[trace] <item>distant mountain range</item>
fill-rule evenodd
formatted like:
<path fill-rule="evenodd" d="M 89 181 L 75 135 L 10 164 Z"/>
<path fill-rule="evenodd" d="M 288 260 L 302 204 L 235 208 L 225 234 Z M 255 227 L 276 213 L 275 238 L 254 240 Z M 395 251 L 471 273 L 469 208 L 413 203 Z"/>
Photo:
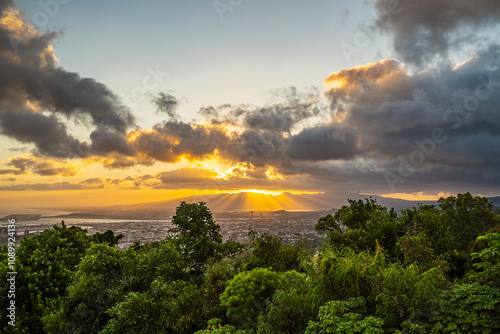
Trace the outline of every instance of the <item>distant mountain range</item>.
<path fill-rule="evenodd" d="M 335 211 L 348 203 L 348 199 L 358 200 L 372 197 L 380 204 L 388 208 L 393 208 L 397 211 L 416 206 L 420 204 L 437 205 L 437 201 L 412 201 L 382 197 L 377 195 L 364 195 L 357 193 L 337 194 L 331 193 L 307 194 L 294 194 L 286 192 L 279 195 L 273 195 L 251 192 L 241 192 L 237 193 L 231 193 L 199 195 L 161 201 L 125 205 L 85 208 L 68 208 L 59 210 L 73 213 L 54 216 L 61 218 L 88 218 L 145 219 L 170 219 L 182 201 L 189 203 L 205 202 L 212 212 L 219 216 L 223 214 L 238 215 L 243 212 L 267 212 L 271 214 L 282 211 L 295 212 L 315 211 L 324 214 Z M 493 203 L 495 211 L 500 212 L 500 196 L 487 198 Z"/>
<path fill-rule="evenodd" d="M 154 202 L 106 207 L 107 210 L 142 212 L 175 212 L 175 208 L 183 201 L 190 203 L 199 202 L 206 202 L 208 207 L 214 212 L 249 211 L 275 211 L 279 210 L 294 211 L 328 211 L 339 208 L 348 204 L 347 199 L 358 199 L 369 198 L 371 195 L 351 194 L 342 194 L 342 195 L 330 193 L 310 194 L 294 194 L 286 192 L 279 195 L 273 195 L 249 192 L 241 192 L 237 193 L 232 193 L 201 195 L 192 196 L 176 199 Z M 385 198 L 380 196 L 372 196 L 381 205 L 399 210 L 415 206 L 419 203 L 430 204 L 435 204 L 438 202 L 432 201 L 410 201 L 398 199 Z"/>

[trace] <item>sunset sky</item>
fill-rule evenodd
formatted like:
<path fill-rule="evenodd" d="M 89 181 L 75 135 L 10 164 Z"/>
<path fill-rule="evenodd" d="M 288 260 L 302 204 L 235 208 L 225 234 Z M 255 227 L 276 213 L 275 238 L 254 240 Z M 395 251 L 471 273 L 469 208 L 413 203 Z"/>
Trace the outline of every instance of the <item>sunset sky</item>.
<path fill-rule="evenodd" d="M 411 199 L 432 199 L 451 194 L 468 192 L 489 196 L 500 195 L 500 2 L 496 0 L 415 0 L 411 1 L 377 0 L 350 2 L 322 0 L 300 1 L 280 0 L 152 1 L 0 0 L 0 209 L 128 204 L 181 197 L 198 193 L 221 193 L 248 190 L 264 193 L 364 193 Z"/>

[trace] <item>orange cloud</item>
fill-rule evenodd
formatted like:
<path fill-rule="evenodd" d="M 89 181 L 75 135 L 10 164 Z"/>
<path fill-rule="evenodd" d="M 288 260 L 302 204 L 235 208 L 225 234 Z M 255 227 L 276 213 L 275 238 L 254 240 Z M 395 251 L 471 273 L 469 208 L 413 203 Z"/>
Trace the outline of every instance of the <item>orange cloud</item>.
<path fill-rule="evenodd" d="M 24 19 L 19 10 L 15 9 L 6 9 L 0 19 L 0 28 L 7 30 L 11 33 L 11 42 L 13 46 L 13 51 L 21 44 L 27 44 L 31 39 L 38 38 L 43 35 L 35 28 Z M 53 64 L 58 60 L 54 53 L 53 47 L 49 43 L 40 55 L 40 66 L 44 67 L 48 64 Z M 14 52 L 12 54 L 14 61 L 20 61 L 19 56 Z"/>
<path fill-rule="evenodd" d="M 62 161 L 31 156 L 30 154 L 22 156 L 10 158 L 8 163 L 6 165 L 14 167 L 10 169 L 0 169 L 0 174 L 5 174 L 22 175 L 31 173 L 43 176 L 72 176 L 76 175 L 78 171 L 78 167 L 74 164 Z"/>
<path fill-rule="evenodd" d="M 363 99 L 375 101 L 386 98 L 387 96 L 396 94 L 401 96 L 401 98 L 406 97 L 410 83 L 410 76 L 403 66 L 393 59 L 386 59 L 380 62 L 358 66 L 332 73 L 323 80 L 326 94 L 329 98 L 346 102 L 346 99 L 356 100 Z"/>

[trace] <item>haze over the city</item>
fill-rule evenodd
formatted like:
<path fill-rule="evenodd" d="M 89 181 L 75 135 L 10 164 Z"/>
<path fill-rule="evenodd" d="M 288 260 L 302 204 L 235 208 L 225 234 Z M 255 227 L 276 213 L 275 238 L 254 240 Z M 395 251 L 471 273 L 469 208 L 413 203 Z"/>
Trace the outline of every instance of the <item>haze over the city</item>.
<path fill-rule="evenodd" d="M 352 2 L 318 0 L 308 1 L 147 1 L 61 1 L 0 0 L 0 209 L 77 207 L 125 205 L 204 195 L 246 192 L 276 195 L 275 204 L 262 204 L 263 209 L 294 209 L 294 203 L 279 204 L 291 195 L 319 195 L 323 203 L 357 193 L 421 201 L 467 192 L 485 196 L 499 196 L 500 177 L 500 2 L 492 0 L 468 1 L 405 1 L 375 0 Z"/>

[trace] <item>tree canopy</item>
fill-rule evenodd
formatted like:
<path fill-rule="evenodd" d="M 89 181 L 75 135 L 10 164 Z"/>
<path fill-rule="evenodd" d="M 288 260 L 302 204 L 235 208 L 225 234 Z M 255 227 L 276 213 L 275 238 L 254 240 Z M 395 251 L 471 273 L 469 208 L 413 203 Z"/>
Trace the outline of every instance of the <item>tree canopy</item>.
<path fill-rule="evenodd" d="M 125 250 L 118 250 L 116 246 L 121 237 L 111 232 L 90 236 L 82 229 L 61 224 L 36 236 L 24 238 L 17 250 L 17 320 L 15 329 L 2 322 L 2 333 L 237 333 L 242 334 L 273 333 L 496 333 L 500 331 L 500 235 L 499 217 L 486 199 L 467 193 L 440 199 L 438 206 L 423 205 L 397 213 L 380 205 L 374 199 L 352 200 L 334 214 L 320 218 L 315 228 L 326 237 L 326 244 L 313 254 L 306 252 L 305 243 L 289 244 L 277 236 L 250 232 L 248 244 L 244 245 L 231 241 L 224 242 L 219 227 L 205 203 L 181 203 L 173 217 L 171 233 L 163 240 L 145 244 L 137 243 Z M 0 284 L 1 319 L 6 319 L 8 282 L 4 279 Z M 0 270 L 5 276 L 8 271 L 8 252 L 5 246 L 0 253 Z"/>

